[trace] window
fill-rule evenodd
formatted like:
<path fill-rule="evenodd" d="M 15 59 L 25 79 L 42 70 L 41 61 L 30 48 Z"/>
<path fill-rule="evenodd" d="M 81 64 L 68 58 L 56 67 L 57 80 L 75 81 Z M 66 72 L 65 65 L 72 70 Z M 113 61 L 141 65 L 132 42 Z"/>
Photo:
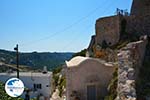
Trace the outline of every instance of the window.
<path fill-rule="evenodd" d="M 111 42 L 109 42 L 109 47 L 111 44 Z"/>
<path fill-rule="evenodd" d="M 40 84 L 33 84 L 34 90 L 41 89 L 42 87 L 42 85 Z"/>

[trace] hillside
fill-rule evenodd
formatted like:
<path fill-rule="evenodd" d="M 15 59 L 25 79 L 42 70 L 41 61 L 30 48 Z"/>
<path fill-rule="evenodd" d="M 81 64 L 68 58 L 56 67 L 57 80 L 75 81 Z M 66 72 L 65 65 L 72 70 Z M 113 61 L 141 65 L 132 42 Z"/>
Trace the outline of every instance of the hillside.
<path fill-rule="evenodd" d="M 33 52 L 31 53 L 19 53 L 19 65 L 22 65 L 29 66 L 33 69 L 43 69 L 44 66 L 47 66 L 48 70 L 51 70 L 58 66 L 62 65 L 62 63 L 63 65 L 65 60 L 69 60 L 72 57 L 73 53 L 57 53 L 43 52 L 39 53 L 37 52 Z M 2 62 L 6 64 L 16 64 L 16 53 L 11 51 L 3 50 L 0 49 L 0 62 Z"/>

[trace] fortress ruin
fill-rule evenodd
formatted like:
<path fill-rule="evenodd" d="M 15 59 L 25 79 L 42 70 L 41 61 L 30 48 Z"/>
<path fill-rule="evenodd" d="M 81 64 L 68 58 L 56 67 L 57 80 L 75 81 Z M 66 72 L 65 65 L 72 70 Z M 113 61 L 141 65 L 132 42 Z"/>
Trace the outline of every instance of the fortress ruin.
<path fill-rule="evenodd" d="M 80 57 L 74 58 L 68 62 L 66 63 L 67 69 L 66 68 L 67 76 L 66 74 L 67 82 L 67 100 L 103 100 L 105 95 L 109 92 L 105 90 L 107 90 L 108 81 L 111 81 L 112 77 L 116 64 L 117 64 L 118 68 L 118 75 L 117 96 L 116 100 L 136 100 L 137 96 L 136 95 L 135 82 L 138 76 L 139 72 L 139 68 L 142 67 L 142 63 L 144 58 L 146 46 L 147 44 L 147 37 L 144 35 L 150 36 L 150 1 L 148 0 L 133 0 L 132 8 L 131 9 L 131 13 L 129 14 L 125 11 L 117 9 L 117 15 L 101 18 L 100 18 L 96 20 L 95 29 L 95 33 L 96 33 L 92 38 L 88 48 L 87 47 L 87 52 L 86 57 Z M 116 53 L 114 49 L 107 50 L 107 47 L 113 48 L 113 46 L 115 46 L 120 43 L 123 41 L 128 42 L 122 47 L 117 50 L 118 56 Z M 103 51 L 108 53 L 109 57 L 103 58 L 103 56 L 107 53 L 103 54 Z M 104 64 L 104 62 L 107 63 L 113 63 L 111 67 Z M 132 38 L 133 41 L 126 41 L 129 39 L 127 38 Z M 75 63 L 79 63 L 75 65 L 70 65 Z M 138 39 L 142 36 L 144 36 L 140 39 Z M 112 58 L 109 61 L 108 58 Z M 102 62 L 102 59 L 106 61 Z M 89 96 L 88 93 L 92 93 Z M 106 82 L 102 85 L 101 83 Z M 137 41 L 135 38 L 137 38 L 138 37 Z M 88 87 L 89 85 L 90 89 Z M 125 38 L 126 40 L 123 39 Z M 71 64 L 68 63 L 70 62 Z"/>

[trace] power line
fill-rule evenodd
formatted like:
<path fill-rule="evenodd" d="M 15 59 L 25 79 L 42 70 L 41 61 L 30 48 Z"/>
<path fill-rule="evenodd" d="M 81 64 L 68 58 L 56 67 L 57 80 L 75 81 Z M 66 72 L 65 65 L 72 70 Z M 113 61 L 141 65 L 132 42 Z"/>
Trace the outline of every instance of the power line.
<path fill-rule="evenodd" d="M 77 40 L 79 38 L 81 38 L 77 35 L 74 40 L 70 41 L 68 44 L 63 47 L 63 49 L 67 48 L 72 46 L 76 39 Z M 109 10 L 107 9 L 110 9 L 113 2 L 110 2 L 110 3 L 102 13 L 107 13 L 105 12 Z"/>
<path fill-rule="evenodd" d="M 78 33 L 78 35 L 77 33 L 75 37 L 74 35 L 74 39 L 68 42 L 69 43 L 65 45 L 62 49 L 62 50 L 66 48 L 71 47 L 71 45 L 73 45 L 75 41 L 76 41 L 81 37 L 80 34 L 82 33 Z M 91 25 L 87 26 L 84 30 L 87 30 L 88 28 L 92 28 L 93 25 Z M 85 33 L 87 32 L 82 32 Z"/>
<path fill-rule="evenodd" d="M 64 32 L 68 30 L 77 24 L 81 22 L 90 16 L 94 13 L 99 9 L 102 8 L 103 3 L 104 4 L 106 4 L 107 0 L 104 1 L 106 2 L 104 2 L 100 5 L 94 9 L 89 13 L 85 16 L 81 18 L 74 23 L 70 25 L 69 25 L 65 28 L 48 36 L 34 41 L 26 43 L 27 44 L 22 44 L 22 46 L 27 46 L 38 42 L 44 40 L 49 39 Z"/>

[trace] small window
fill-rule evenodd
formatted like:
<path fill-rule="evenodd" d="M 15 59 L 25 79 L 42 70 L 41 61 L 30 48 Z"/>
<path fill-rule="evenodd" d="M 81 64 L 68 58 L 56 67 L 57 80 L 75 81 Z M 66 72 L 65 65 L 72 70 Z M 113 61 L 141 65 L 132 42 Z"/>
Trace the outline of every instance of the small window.
<path fill-rule="evenodd" d="M 111 42 L 109 42 L 109 45 L 111 45 Z"/>
<path fill-rule="evenodd" d="M 35 91 L 36 89 L 36 84 L 33 84 L 34 88 Z"/>
<path fill-rule="evenodd" d="M 42 89 L 42 85 L 40 84 L 33 84 L 34 88 L 34 90 L 41 89 Z"/>
<path fill-rule="evenodd" d="M 37 84 L 37 88 L 40 89 L 41 89 L 41 84 Z"/>

